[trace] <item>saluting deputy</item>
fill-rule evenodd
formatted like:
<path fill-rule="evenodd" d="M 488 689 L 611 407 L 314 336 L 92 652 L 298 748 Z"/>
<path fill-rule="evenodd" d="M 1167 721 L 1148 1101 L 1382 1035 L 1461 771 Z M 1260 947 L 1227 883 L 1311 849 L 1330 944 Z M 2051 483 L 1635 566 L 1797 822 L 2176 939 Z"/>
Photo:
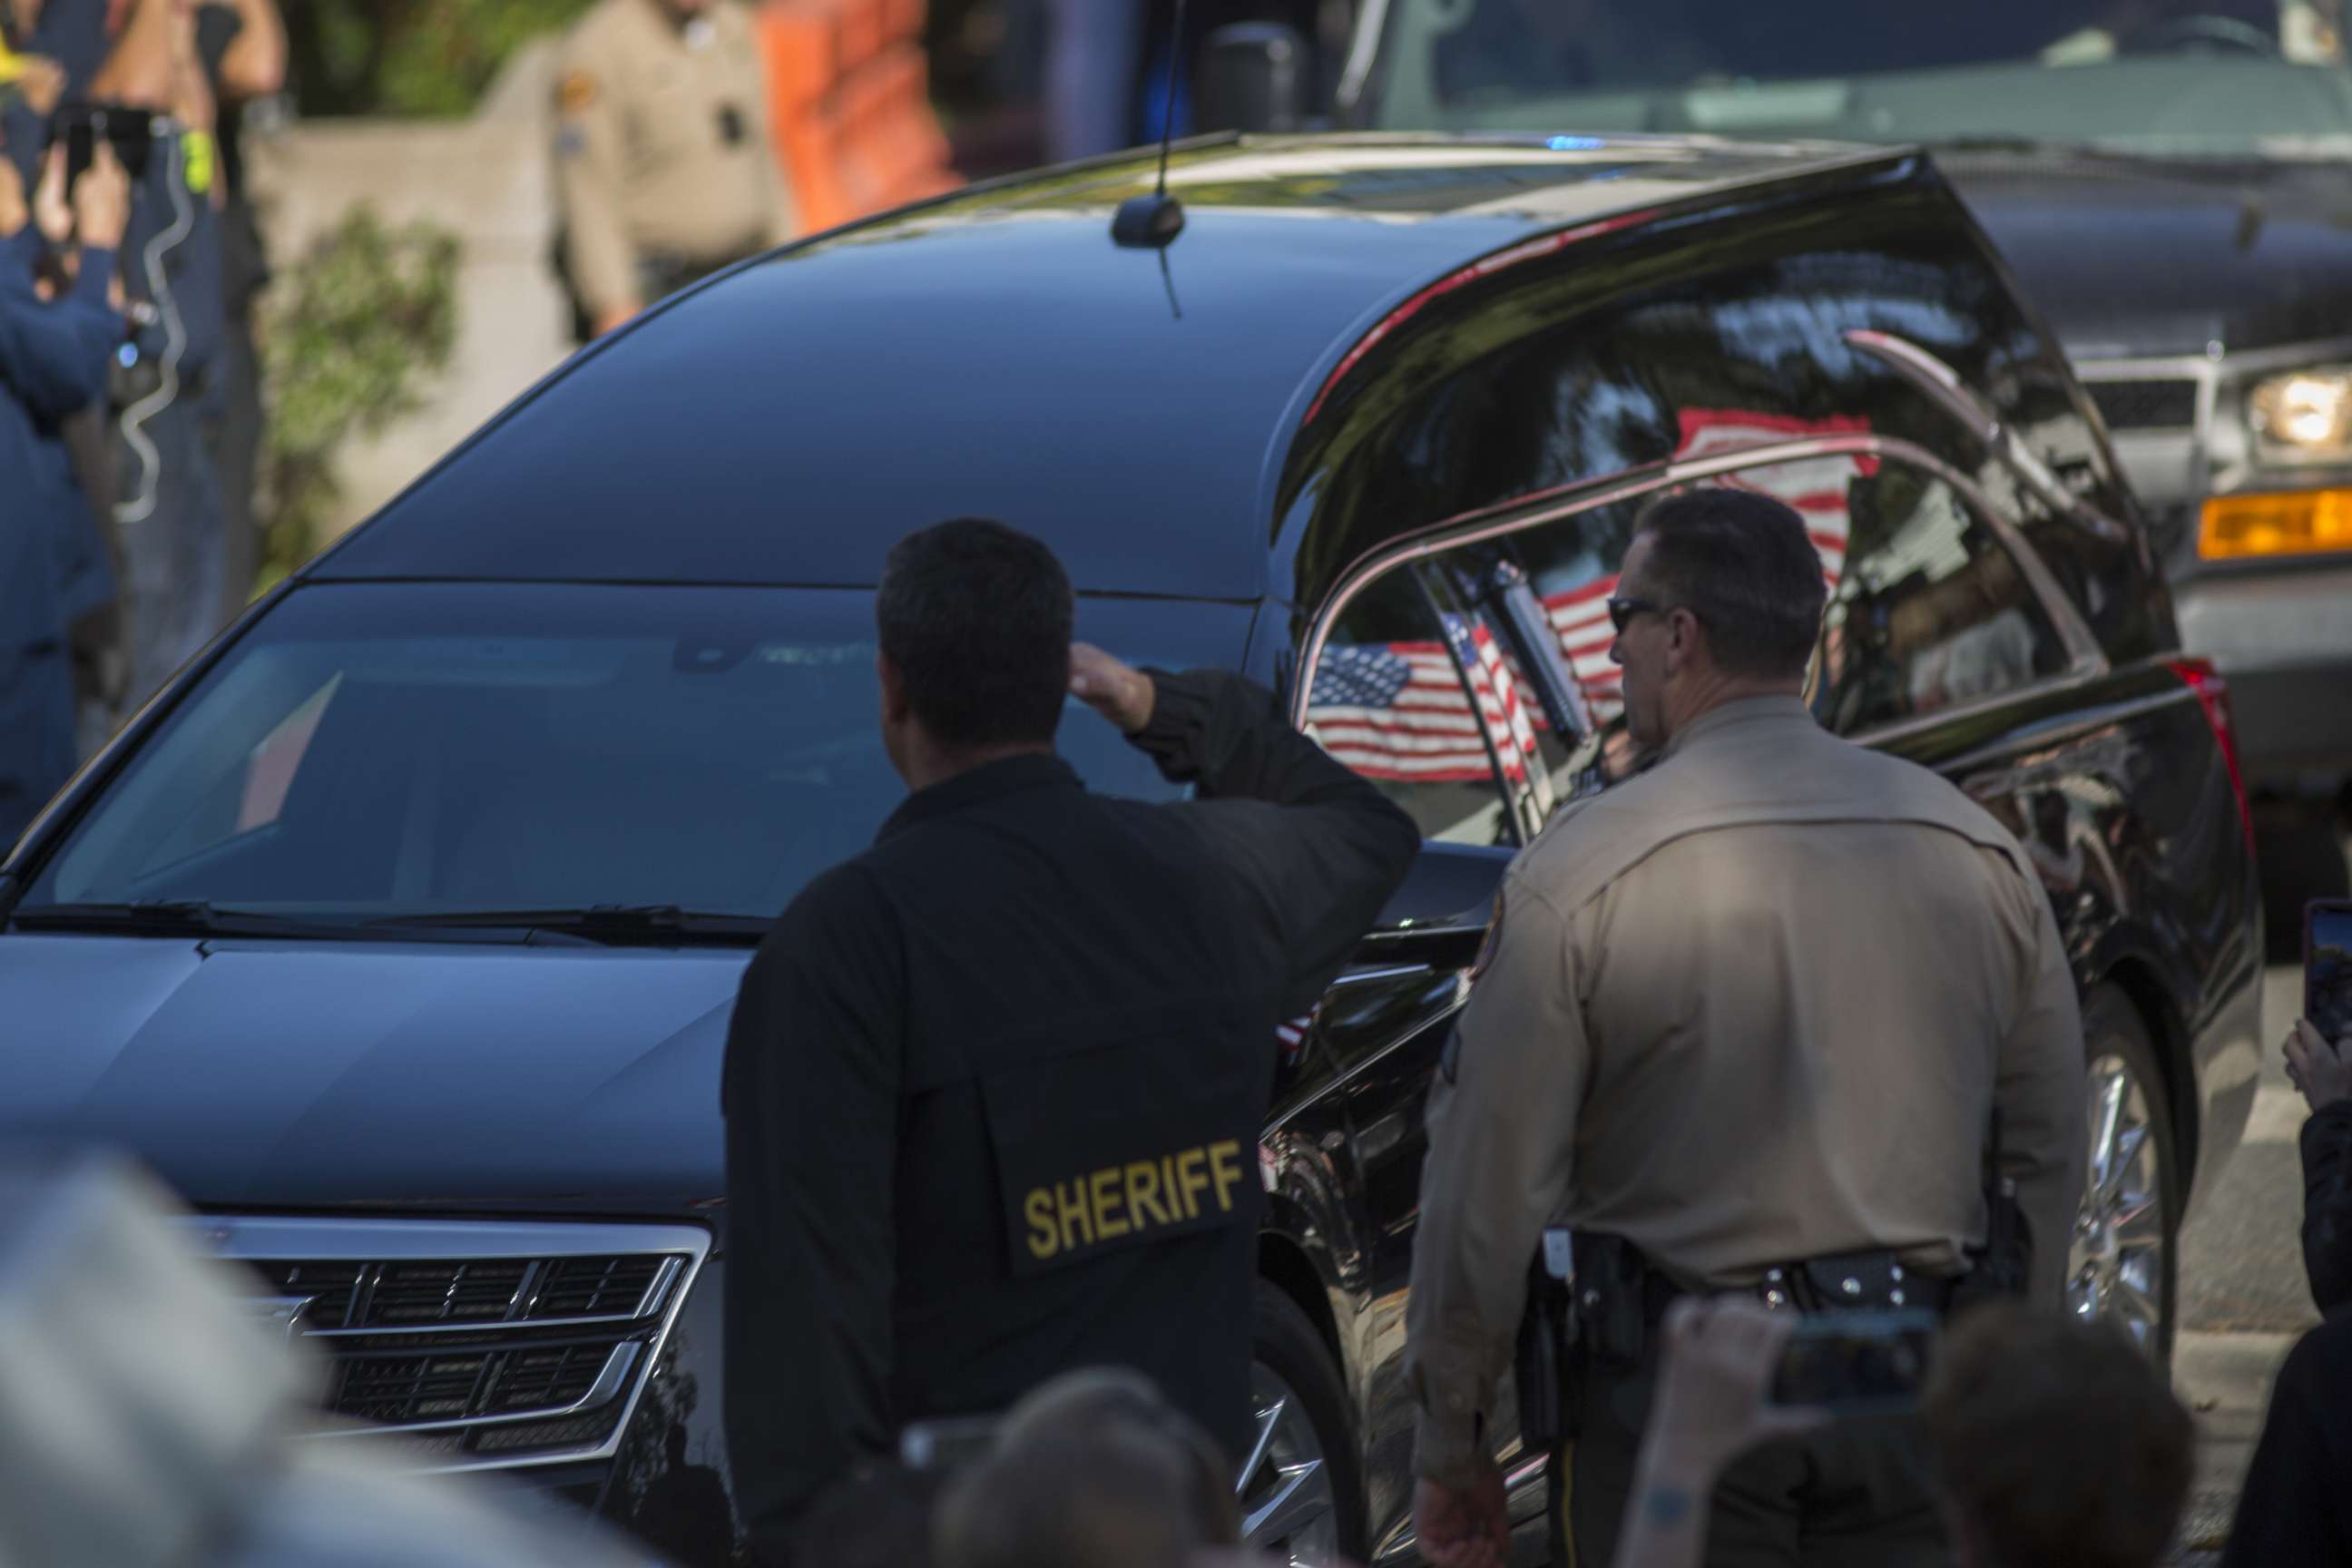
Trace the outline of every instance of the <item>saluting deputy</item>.
<path fill-rule="evenodd" d="M 1800 694 L 1825 601 L 1822 563 L 1796 512 L 1752 492 L 1708 489 L 1665 499 L 1638 524 L 1610 611 L 1633 740 L 1664 754 L 1649 771 L 1566 809 L 1507 872 L 1492 945 L 1433 1089 L 1409 1312 L 1408 1377 L 1418 1405 L 1416 1513 L 1422 1552 L 1437 1565 L 1502 1563 L 1507 1542 L 1493 1420 L 1496 1381 L 1511 1364 L 1532 1257 L 1570 1254 L 1576 1333 L 1562 1395 L 1573 1562 L 1608 1563 L 1628 1503 L 1667 1303 L 1683 1293 L 1748 1292 L 1796 1310 L 1948 1309 L 1970 1264 L 2054 1308 L 2060 1297 L 2084 1163 L 2084 1048 L 2074 983 L 2042 887 L 2014 837 L 1948 781 L 1915 764 L 1842 741 L 1820 727 Z M 1706 1534 L 1709 1563 L 1921 1564 L 1948 1561 L 1913 1421 L 1901 1418 L 1779 1440 L 1733 1465 L 1715 1496 Z M 1710 1500 L 1658 1495 L 1636 1501 L 1665 1522 Z M 2032 1244 L 2030 1263 L 1999 1242 L 2018 1208 Z M 1985 1171 L 1998 1111 L 2000 1164 L 2015 1184 L 2013 1204 Z"/>
<path fill-rule="evenodd" d="M 730 263 L 791 238 L 797 230 L 796 207 L 771 142 L 768 93 L 751 14 L 732 0 L 601 0 L 567 34 L 559 66 L 554 152 L 561 210 L 559 252 L 583 338 L 619 326 L 650 303 Z"/>
<path fill-rule="evenodd" d="M 911 791 L 868 850 L 813 881 L 762 943 L 742 983 L 727 1046 L 726 1424 L 737 1497 L 760 1550 L 781 1557 L 795 1514 L 914 1418 L 1003 1412 L 1042 1380 L 1072 1368 L 1114 1363 L 1143 1372 L 1239 1459 L 1253 1432 L 1247 1384 L 1260 1182 L 1256 1148 L 1275 1076 L 1276 1026 L 1309 1010 L 1407 870 L 1420 841 L 1412 820 L 1288 725 L 1270 693 L 1226 672 L 1146 673 L 1072 642 L 1071 584 L 1044 544 L 995 523 L 961 520 L 915 533 L 893 549 L 877 595 L 883 742 Z M 1156 805 L 1090 795 L 1053 748 L 1066 691 L 1089 703 L 1198 799 Z"/>

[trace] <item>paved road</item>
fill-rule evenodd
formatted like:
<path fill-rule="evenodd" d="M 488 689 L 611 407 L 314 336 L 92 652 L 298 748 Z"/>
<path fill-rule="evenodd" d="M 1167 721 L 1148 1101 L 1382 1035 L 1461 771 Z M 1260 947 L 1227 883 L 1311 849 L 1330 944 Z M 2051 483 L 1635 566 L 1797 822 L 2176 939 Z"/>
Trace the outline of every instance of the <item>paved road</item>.
<path fill-rule="evenodd" d="M 2183 1312 L 2175 1357 L 2176 1385 L 2197 1414 L 2200 1435 L 2200 1476 L 2179 1563 L 2211 1564 L 2224 1542 L 2240 1480 L 2260 1428 L 2275 1368 L 2300 1332 L 2318 1321 L 2305 1282 L 2298 1243 L 2303 1189 L 2294 1137 L 2305 1112 L 2303 1101 L 2287 1082 L 2274 1047 L 2300 1009 L 2300 971 L 2283 967 L 2266 975 L 2263 1004 L 2265 1066 L 2245 1142 L 2204 1205 L 2183 1229 L 2179 1262 Z"/>

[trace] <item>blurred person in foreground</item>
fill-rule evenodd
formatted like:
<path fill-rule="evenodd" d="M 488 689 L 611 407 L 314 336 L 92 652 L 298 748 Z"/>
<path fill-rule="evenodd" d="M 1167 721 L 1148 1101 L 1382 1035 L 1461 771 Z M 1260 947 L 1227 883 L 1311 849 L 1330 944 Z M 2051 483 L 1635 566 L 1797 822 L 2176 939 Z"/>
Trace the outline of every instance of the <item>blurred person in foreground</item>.
<path fill-rule="evenodd" d="M 734 0 L 601 0 L 565 35 L 559 65 L 553 153 L 560 203 L 556 262 L 574 305 L 575 331 L 583 343 L 625 322 L 646 306 L 703 277 L 792 237 L 798 232 L 797 208 L 772 139 L 769 91 L 751 12 Z"/>
<path fill-rule="evenodd" d="M 1494 1395 L 1513 1357 L 1539 1237 L 1559 1226 L 1574 1256 L 1576 1334 L 1559 1366 L 1553 1518 L 1580 1562 L 1610 1559 L 1631 1492 L 1665 1310 L 1677 1296 L 1736 1292 L 1804 1310 L 1949 1310 L 1963 1289 L 2058 1300 L 2084 1173 L 2084 1056 L 2074 981 L 2042 885 L 2013 836 L 1943 777 L 1822 730 L 1801 697 L 1825 597 L 1822 561 L 1797 513 L 1756 492 L 1698 489 L 1662 500 L 1637 524 L 1610 608 L 1632 739 L 1661 757 L 1643 773 L 1566 806 L 1507 872 L 1470 997 L 1431 1089 L 1405 1370 L 1417 1407 L 1415 1522 L 1423 1554 L 1439 1565 L 1498 1562 L 1510 1550 Z M 1712 1501 L 1710 1563 L 1909 1564 L 1948 1561 L 1916 1420 L 1889 1415 L 1768 1443 L 1728 1469 Z"/>
<path fill-rule="evenodd" d="M 193 1246 L 192 1215 L 151 1175 L 111 1153 L 28 1142 L 0 1149 L 0 1562 L 53 1568 L 647 1568 L 646 1552 L 581 1514 L 566 1519 L 488 1477 L 417 1474 L 415 1458 L 372 1441 L 318 1441 L 318 1401 L 328 1373 L 310 1349 L 251 1309 L 252 1275 Z"/>
<path fill-rule="evenodd" d="M 76 481 L 63 431 L 68 418 L 102 397 L 123 323 L 107 299 L 128 210 L 128 177 L 104 146 L 68 195 L 63 148 L 54 149 L 42 163 L 40 183 L 29 198 L 13 158 L 0 155 L 0 473 L 8 481 L 0 500 L 0 847 L 11 843 L 74 771 L 78 762 L 71 640 L 77 625 L 112 602 L 112 575 L 94 521 Z"/>
<path fill-rule="evenodd" d="M 2194 1470 L 2194 1424 L 2145 1356 L 2114 1326 L 2011 1302 L 1990 1304 L 1958 1318 L 1937 1352 L 1923 1405 L 1938 1500 L 1958 1568 L 2155 1568 L 2177 1533 Z M 1827 1412 L 1773 1405 L 1767 1394 L 1795 1322 L 1793 1314 L 1731 1299 L 1677 1302 L 1666 1319 L 1660 1387 L 1613 1561 L 1614 1568 L 1696 1568 L 1704 1559 L 1708 1516 L 1704 1502 L 1742 1452 L 1832 1426 Z M 1860 1548 L 1845 1557 L 1859 1566 L 1879 1559 Z"/>
<path fill-rule="evenodd" d="M 2307 1020 L 2299 1020 L 2284 1046 L 2289 1076 L 2312 1110 L 2299 1137 L 2306 1184 L 2302 1235 L 2307 1280 L 2325 1321 L 2295 1344 L 2277 1373 L 2263 1433 L 2242 1489 L 2224 1562 L 2225 1568 L 2352 1563 L 2352 1037 L 2331 1042 Z"/>
<path fill-rule="evenodd" d="M 1070 1373 L 1041 1388 L 1011 1412 L 990 1453 L 952 1481 L 940 1500 L 932 1534 L 936 1568 L 1192 1568 L 1208 1553 L 1237 1546 L 1239 1525 L 1230 1468 L 1214 1442 L 1139 1374 L 1106 1369 Z"/>
<path fill-rule="evenodd" d="M 1234 1455 L 1247 1452 L 1253 1283 L 1261 1196 L 1256 1151 L 1276 1068 L 1276 1027 L 1309 1011 L 1411 865 L 1420 837 L 1411 819 L 1294 728 L 1272 693 L 1225 671 L 1145 672 L 1071 640 L 1075 603 L 1068 576 L 1044 543 L 991 521 L 960 520 L 914 532 L 893 547 L 875 596 L 882 743 L 910 791 L 866 851 L 809 882 L 761 944 L 740 987 L 721 1076 L 727 1130 L 726 1423 L 736 1495 L 759 1551 L 788 1553 L 796 1515 L 916 1418 L 1000 1413 L 1055 1373 L 1098 1364 L 1136 1368 Z M 1076 696 L 1201 799 L 1152 805 L 1091 795 L 1054 747 L 1067 696 Z"/>

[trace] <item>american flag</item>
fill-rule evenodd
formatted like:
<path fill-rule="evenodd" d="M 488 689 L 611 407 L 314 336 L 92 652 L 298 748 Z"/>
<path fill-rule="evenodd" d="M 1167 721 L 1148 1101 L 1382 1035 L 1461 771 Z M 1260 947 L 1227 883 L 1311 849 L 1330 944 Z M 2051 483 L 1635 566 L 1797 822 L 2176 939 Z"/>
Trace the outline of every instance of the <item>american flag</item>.
<path fill-rule="evenodd" d="M 1320 1011 L 1319 1004 L 1316 1008 L 1306 1014 L 1279 1025 L 1276 1032 L 1277 1052 L 1281 1064 L 1286 1067 L 1296 1065 L 1303 1054 L 1306 1040 Z"/>
<path fill-rule="evenodd" d="M 1327 646 L 1310 693 L 1308 722 L 1327 752 L 1370 779 L 1425 782 L 1479 782 L 1490 777 L 1491 766 L 1476 716 L 1443 643 L 1415 642 Z M 1868 454 L 1831 454 L 1720 478 L 1715 484 L 1772 494 L 1803 517 L 1832 591 L 1843 574 L 1850 527 L 1846 498 L 1853 480 L 1875 475 L 1879 460 Z M 1469 674 L 1478 708 L 1495 734 L 1507 737 L 1503 771 L 1515 781 L 1525 776 L 1546 721 L 1516 665 L 1483 626 L 1447 618 L 1446 631 Z M 1612 573 L 1540 596 L 1571 671 L 1583 691 L 1594 722 L 1605 723 L 1622 712 L 1622 673 L 1608 657 L 1614 634 L 1605 607 L 1620 579 Z M 1805 436 L 1867 434 L 1863 418 L 1799 419 L 1738 410 L 1681 410 L 1678 460 Z"/>
<path fill-rule="evenodd" d="M 1318 664 L 1309 699 L 1308 721 L 1318 742 L 1335 758 L 1370 779 L 1424 782 L 1482 782 L 1492 773 L 1482 734 L 1447 649 L 1440 641 L 1402 642 L 1328 646 Z"/>
<path fill-rule="evenodd" d="M 1537 777 L 1546 777 L 1538 759 L 1537 725 L 1541 714 L 1539 700 L 1525 687 L 1524 677 L 1497 643 L 1486 624 L 1447 615 L 1444 627 L 1469 678 L 1473 695 L 1486 721 L 1487 731 L 1499 743 L 1499 761 L 1506 778 L 1515 784 L 1526 781 L 1532 765 Z"/>

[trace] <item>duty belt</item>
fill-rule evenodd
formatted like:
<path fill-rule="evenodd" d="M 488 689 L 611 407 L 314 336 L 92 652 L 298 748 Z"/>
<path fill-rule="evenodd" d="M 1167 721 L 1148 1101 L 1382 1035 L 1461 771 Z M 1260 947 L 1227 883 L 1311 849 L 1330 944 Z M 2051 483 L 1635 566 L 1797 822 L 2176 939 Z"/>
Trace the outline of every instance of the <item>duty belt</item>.
<path fill-rule="evenodd" d="M 1916 1309 L 1948 1312 L 1959 1278 L 1926 1275 L 1904 1266 L 1895 1253 L 1884 1249 L 1818 1257 L 1774 1266 L 1752 1285 L 1725 1288 L 1690 1287 L 1658 1268 L 1632 1244 L 1617 1237 L 1577 1235 L 1571 1244 L 1574 1260 L 1572 1297 L 1575 1333 L 1593 1353 L 1625 1363 L 1644 1361 L 1654 1349 L 1660 1327 L 1672 1302 L 1684 1295 L 1750 1297 L 1771 1308 L 1809 1313 Z"/>

